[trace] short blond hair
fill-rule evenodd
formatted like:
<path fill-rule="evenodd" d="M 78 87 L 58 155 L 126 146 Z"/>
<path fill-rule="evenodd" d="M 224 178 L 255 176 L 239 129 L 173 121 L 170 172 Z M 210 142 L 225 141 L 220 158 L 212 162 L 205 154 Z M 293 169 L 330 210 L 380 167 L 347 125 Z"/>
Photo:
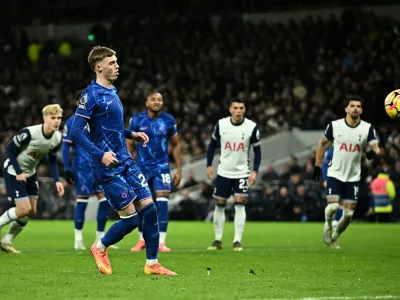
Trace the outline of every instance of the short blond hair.
<path fill-rule="evenodd" d="M 88 62 L 92 70 L 95 71 L 95 67 L 97 63 L 103 60 L 104 58 L 114 56 L 112 55 L 116 55 L 116 51 L 113 50 L 109 48 L 101 46 L 96 46 L 94 47 L 93 47 L 88 56 Z"/>
<path fill-rule="evenodd" d="M 54 115 L 61 114 L 62 116 L 63 110 L 59 104 L 52 104 L 45 106 L 42 111 L 43 115 L 43 116 Z"/>

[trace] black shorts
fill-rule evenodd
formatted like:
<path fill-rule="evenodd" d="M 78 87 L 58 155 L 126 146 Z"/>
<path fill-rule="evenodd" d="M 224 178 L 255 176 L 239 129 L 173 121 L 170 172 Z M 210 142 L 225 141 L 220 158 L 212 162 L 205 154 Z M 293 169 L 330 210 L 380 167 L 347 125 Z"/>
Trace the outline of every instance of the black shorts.
<path fill-rule="evenodd" d="M 348 201 L 357 202 L 359 193 L 359 182 L 343 182 L 337 179 L 332 177 L 328 177 L 327 179 L 327 183 L 326 192 L 327 196 L 338 196 L 339 199 L 343 201 Z"/>
<path fill-rule="evenodd" d="M 11 201 L 25 200 L 27 198 L 38 198 L 38 182 L 36 177 L 36 173 L 31 176 L 26 178 L 26 183 L 22 181 L 18 181 L 15 176 L 8 173 L 6 169 L 4 169 L 4 177 L 7 193 L 8 200 Z"/>
<path fill-rule="evenodd" d="M 235 195 L 239 196 L 248 197 L 248 176 L 243 178 L 233 179 L 226 178 L 222 176 L 218 175 L 217 175 L 213 197 L 216 199 L 228 199 L 232 194 Z"/>

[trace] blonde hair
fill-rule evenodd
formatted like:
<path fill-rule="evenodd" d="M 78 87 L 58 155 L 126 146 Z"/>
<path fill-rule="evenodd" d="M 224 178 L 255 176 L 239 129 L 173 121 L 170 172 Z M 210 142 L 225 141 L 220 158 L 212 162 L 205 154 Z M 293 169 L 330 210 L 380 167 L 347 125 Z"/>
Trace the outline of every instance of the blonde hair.
<path fill-rule="evenodd" d="M 95 67 L 97 63 L 103 60 L 104 58 L 114 56 L 112 55 L 116 55 L 116 51 L 113 50 L 109 48 L 101 46 L 96 46 L 94 47 L 93 47 L 88 56 L 88 62 L 92 70 L 95 71 Z"/>
<path fill-rule="evenodd" d="M 54 115 L 61 114 L 62 116 L 63 110 L 59 104 L 52 104 L 45 106 L 42 111 L 43 115 L 43 116 Z"/>

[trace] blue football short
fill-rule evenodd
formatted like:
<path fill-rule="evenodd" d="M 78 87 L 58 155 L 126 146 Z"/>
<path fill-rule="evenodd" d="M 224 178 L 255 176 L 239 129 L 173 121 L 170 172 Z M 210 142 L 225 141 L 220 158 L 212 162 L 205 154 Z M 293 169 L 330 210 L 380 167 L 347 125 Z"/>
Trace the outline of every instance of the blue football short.
<path fill-rule="evenodd" d="M 109 201 L 114 210 L 121 210 L 128 206 L 132 202 L 140 201 L 147 198 L 152 198 L 152 196 L 147 181 L 145 177 L 133 159 L 129 159 L 112 167 L 107 167 L 93 168 L 95 179 L 99 184 L 103 192 Z"/>
<path fill-rule="evenodd" d="M 75 192 L 77 196 L 87 196 L 91 195 L 95 192 L 101 192 L 101 188 L 100 187 L 96 182 L 92 173 L 90 166 L 88 168 L 82 169 L 75 169 L 73 173 L 74 173 L 75 185 Z"/>
<path fill-rule="evenodd" d="M 149 185 L 151 191 L 154 193 L 158 191 L 166 191 L 170 192 L 171 190 L 171 178 L 169 165 L 166 163 L 167 164 L 162 164 L 154 166 L 140 166 L 140 169 L 143 173 Z"/>

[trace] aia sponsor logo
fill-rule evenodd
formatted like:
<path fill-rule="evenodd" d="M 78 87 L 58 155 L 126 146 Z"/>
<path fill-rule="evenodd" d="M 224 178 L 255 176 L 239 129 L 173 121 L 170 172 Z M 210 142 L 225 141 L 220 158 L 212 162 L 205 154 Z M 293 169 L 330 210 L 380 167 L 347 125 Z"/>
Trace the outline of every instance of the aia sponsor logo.
<path fill-rule="evenodd" d="M 225 145 L 224 149 L 226 150 L 235 151 L 245 151 L 244 143 L 240 142 L 241 143 L 232 142 L 234 143 L 226 142 Z"/>
<path fill-rule="evenodd" d="M 362 151 L 360 149 L 360 145 L 358 144 L 353 144 L 349 143 L 351 144 L 342 143 L 339 149 L 340 151 L 351 152 L 358 152 Z"/>

